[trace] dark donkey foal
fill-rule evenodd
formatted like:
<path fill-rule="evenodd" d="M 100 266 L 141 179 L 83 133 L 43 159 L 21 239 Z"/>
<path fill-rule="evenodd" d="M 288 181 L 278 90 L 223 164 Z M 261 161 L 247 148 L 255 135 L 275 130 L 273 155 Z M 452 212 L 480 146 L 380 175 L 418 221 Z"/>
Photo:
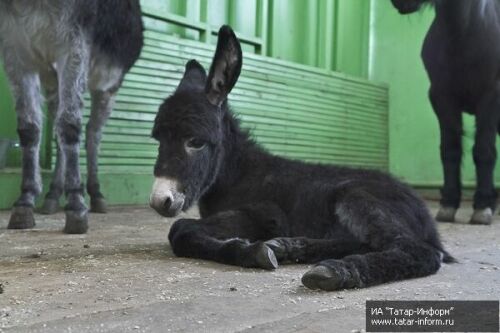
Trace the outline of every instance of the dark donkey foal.
<path fill-rule="evenodd" d="M 185 74 L 175 93 L 164 102 L 155 120 L 153 135 L 160 143 L 159 154 L 154 172 L 156 178 L 151 195 L 151 206 L 160 214 L 171 217 L 186 209 L 198 200 L 202 219 L 181 219 L 175 222 L 170 231 L 169 239 L 175 255 L 205 259 L 246 267 L 276 268 L 280 262 L 319 263 L 302 277 L 302 281 L 308 288 L 329 290 L 370 286 L 381 283 L 433 274 L 439 269 L 442 259 L 447 262 L 454 260 L 443 249 L 433 221 L 423 201 L 405 185 L 381 172 L 323 165 L 308 164 L 271 155 L 250 139 L 229 110 L 226 98 L 237 80 L 242 66 L 242 55 L 239 43 L 232 30 L 226 26 L 220 29 L 217 48 L 208 77 L 200 64 L 193 60 L 187 63 Z"/>
<path fill-rule="evenodd" d="M 441 207 L 436 218 L 442 221 L 454 221 L 456 212 L 461 200 L 460 166 L 462 154 L 462 111 L 475 115 L 476 129 L 473 157 L 476 169 L 477 188 L 474 197 L 474 213 L 469 222 L 476 224 L 491 224 L 497 197 L 493 179 L 496 156 L 495 140 L 500 128 L 500 0 L 391 0 L 402 15 L 417 12 L 424 3 L 434 5 L 436 16 L 426 36 L 422 50 L 422 58 L 431 82 L 429 93 L 430 100 L 439 121 L 441 136 L 441 157 L 444 175 L 444 185 L 442 191 Z"/>

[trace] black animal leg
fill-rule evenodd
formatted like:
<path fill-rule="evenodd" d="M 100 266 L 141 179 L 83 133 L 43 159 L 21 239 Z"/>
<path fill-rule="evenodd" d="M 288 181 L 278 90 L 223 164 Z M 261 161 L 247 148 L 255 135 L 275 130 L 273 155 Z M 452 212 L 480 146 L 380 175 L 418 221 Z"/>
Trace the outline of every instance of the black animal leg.
<path fill-rule="evenodd" d="M 217 215 L 209 218 L 200 220 L 190 219 L 181 219 L 175 222 L 170 231 L 169 236 L 169 241 L 176 256 L 210 260 L 225 264 L 247 267 L 254 267 L 268 269 L 275 269 L 278 265 L 277 260 L 272 250 L 262 242 L 250 242 L 247 238 L 233 237 L 215 237 L 216 232 L 212 223 L 217 219 Z M 243 222 L 248 218 L 245 216 L 232 216 L 233 221 L 228 223 L 239 223 Z M 217 225 L 221 220 L 217 221 Z"/>
<path fill-rule="evenodd" d="M 275 269 L 278 265 L 277 259 L 270 247 L 265 244 L 262 240 L 274 237 L 278 234 L 281 220 L 277 220 L 278 216 L 271 213 L 278 210 L 273 207 L 265 205 L 253 205 L 239 210 L 223 212 L 200 220 L 188 219 L 180 219 L 170 228 L 169 240 L 175 254 L 179 256 L 212 260 L 221 263 L 246 267 L 256 267 L 268 269 Z"/>
<path fill-rule="evenodd" d="M 332 258 L 339 259 L 351 254 L 357 254 L 369 252 L 369 247 L 350 235 L 346 234 L 332 239 L 314 239 L 303 237 L 276 237 L 264 243 L 271 248 L 275 254 L 279 262 L 316 263 L 321 260 Z"/>
<path fill-rule="evenodd" d="M 430 94 L 430 99 L 435 112 L 439 120 L 441 141 L 440 148 L 440 152 L 443 169 L 444 180 L 444 184 L 441 190 L 441 208 L 436 217 L 437 220 L 445 222 L 453 222 L 454 220 L 456 211 L 460 204 L 461 194 L 461 185 L 460 174 L 462 151 L 462 116 L 461 111 L 452 97 L 442 94 L 431 89 Z"/>
<path fill-rule="evenodd" d="M 497 128 L 500 117 L 499 108 L 500 110 L 500 87 L 498 87 L 484 96 L 476 112 L 476 126 L 475 141 L 473 149 L 473 156 L 476 169 L 477 188 L 474 197 L 474 207 L 475 211 L 471 219 L 471 223 L 480 224 L 490 224 L 492 221 L 492 215 L 496 205 L 497 193 L 494 187 L 494 183 L 493 174 L 497 155 L 496 150 L 496 144 Z"/>
<path fill-rule="evenodd" d="M 421 277 L 433 274 L 440 268 L 441 262 L 441 256 L 440 252 L 424 243 L 419 243 L 408 238 L 406 239 L 402 238 L 387 249 L 379 252 L 372 252 L 365 254 L 348 256 L 340 260 L 331 259 L 323 261 L 306 273 L 302 278 L 303 284 L 310 289 L 335 290 L 347 288 L 361 288 L 388 282 L 411 278 Z"/>
<path fill-rule="evenodd" d="M 435 273 L 440 267 L 442 256 L 447 255 L 443 249 L 437 236 L 430 230 L 418 230 L 416 234 L 404 227 L 406 223 L 418 224 L 418 220 L 424 220 L 430 224 L 432 220 L 425 209 L 424 202 L 420 203 L 421 209 L 414 208 L 415 221 L 399 220 L 399 216 L 394 214 L 388 208 L 369 193 L 357 190 L 347 194 L 335 204 L 335 210 L 338 220 L 352 235 L 371 248 L 370 252 L 363 254 L 352 253 L 339 260 L 334 258 L 321 261 L 318 265 L 305 274 L 302 280 L 305 286 L 312 289 L 334 290 L 345 288 L 359 288 L 392 281 L 429 275 Z M 427 233 L 426 239 L 420 238 Z"/>

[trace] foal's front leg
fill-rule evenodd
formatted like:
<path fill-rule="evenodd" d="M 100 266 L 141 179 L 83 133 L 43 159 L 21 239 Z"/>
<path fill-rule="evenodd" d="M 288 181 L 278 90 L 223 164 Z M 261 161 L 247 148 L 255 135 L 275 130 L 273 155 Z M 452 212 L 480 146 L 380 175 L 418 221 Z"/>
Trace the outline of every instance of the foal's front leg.
<path fill-rule="evenodd" d="M 496 139 L 500 117 L 500 85 L 485 95 L 478 106 L 476 113 L 476 126 L 475 141 L 473 149 L 473 157 L 476 169 L 477 188 L 474 197 L 474 213 L 471 218 L 470 223 L 475 224 L 491 224 L 496 205 L 497 193 L 494 187 L 494 170 L 497 156 L 496 147 Z"/>
<path fill-rule="evenodd" d="M 177 256 L 211 260 L 225 264 L 235 265 L 245 267 L 254 267 L 268 269 L 278 268 L 278 261 L 272 250 L 263 241 L 277 236 L 280 232 L 280 223 L 271 217 L 266 219 L 262 219 L 251 212 L 240 210 L 233 210 L 219 213 L 199 220 L 191 219 L 181 219 L 175 222 L 170 229 L 169 238 L 173 251 Z"/>
<path fill-rule="evenodd" d="M 65 182 L 64 187 L 67 200 L 67 204 L 65 208 L 66 217 L 65 232 L 73 234 L 81 234 L 86 232 L 88 228 L 88 211 L 84 202 L 83 191 L 81 184 L 79 165 L 79 155 L 83 99 L 83 95 L 86 85 L 89 50 L 86 44 L 83 36 L 75 36 L 73 44 L 67 56 L 58 63 L 59 101 L 59 109 L 55 121 L 55 126 L 60 150 L 64 157 L 66 166 L 65 173 Z"/>

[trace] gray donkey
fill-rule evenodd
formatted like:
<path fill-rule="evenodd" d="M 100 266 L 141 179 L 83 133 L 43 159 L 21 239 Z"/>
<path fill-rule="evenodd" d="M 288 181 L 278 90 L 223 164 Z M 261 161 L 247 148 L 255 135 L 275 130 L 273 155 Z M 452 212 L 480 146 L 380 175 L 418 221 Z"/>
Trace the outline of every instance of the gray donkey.
<path fill-rule="evenodd" d="M 88 228 L 88 210 L 85 204 L 79 169 L 79 153 L 84 90 L 88 87 L 92 101 L 90 119 L 86 128 L 87 165 L 88 171 L 87 190 L 91 199 L 91 211 L 106 212 L 106 204 L 99 188 L 97 155 L 103 126 L 111 113 L 115 95 L 126 73 L 138 58 L 143 44 L 141 12 L 138 0 L 0 0 L 0 51 L 15 100 L 19 135 L 23 158 L 21 195 L 14 205 L 8 227 L 12 229 L 32 228 L 35 224 L 33 213 L 35 199 L 42 191 L 38 156 L 43 122 L 41 107 L 42 100 L 41 89 L 43 85 L 50 115 L 53 119 L 58 147 L 54 176 L 41 212 L 52 213 L 58 209 L 59 199 L 64 189 L 67 199 L 65 233 L 85 233 Z"/>

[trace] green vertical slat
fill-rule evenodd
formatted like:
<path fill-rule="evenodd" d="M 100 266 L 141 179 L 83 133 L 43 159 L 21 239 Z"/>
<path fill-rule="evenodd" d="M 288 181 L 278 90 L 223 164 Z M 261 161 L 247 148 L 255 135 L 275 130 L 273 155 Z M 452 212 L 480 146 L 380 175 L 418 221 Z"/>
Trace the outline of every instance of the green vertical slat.
<path fill-rule="evenodd" d="M 208 10 L 210 4 L 209 0 L 200 0 L 200 21 L 206 24 L 206 28 L 202 31 L 200 33 L 200 40 L 206 43 L 210 42 L 211 33 L 210 24 L 210 20 Z"/>
<path fill-rule="evenodd" d="M 257 53 L 264 56 L 268 56 L 268 49 L 267 51 L 269 40 L 268 32 L 269 18 L 269 0 L 257 0 L 256 21 L 256 35 L 262 39 L 262 43 L 258 49 L 257 48 Z"/>
<path fill-rule="evenodd" d="M 368 59 L 369 14 L 370 2 L 363 0 L 336 0 L 336 17 L 335 19 L 336 33 L 334 70 L 361 77 L 367 77 Z"/>
<path fill-rule="evenodd" d="M 335 23 L 335 0 L 320 0 L 317 13 L 319 30 L 318 33 L 318 45 L 317 66 L 329 70 L 333 69 L 334 34 L 335 28 L 334 21 Z"/>
<path fill-rule="evenodd" d="M 0 129 L 0 138 L 15 140 L 18 140 L 16 115 L 14 107 L 14 100 L 10 92 L 10 87 L 7 79 L 1 59 L 0 60 Z M 20 166 L 21 160 L 21 155 L 19 150 L 17 154 L 13 153 L 8 156 L 7 162 L 8 162 L 7 166 Z"/>

